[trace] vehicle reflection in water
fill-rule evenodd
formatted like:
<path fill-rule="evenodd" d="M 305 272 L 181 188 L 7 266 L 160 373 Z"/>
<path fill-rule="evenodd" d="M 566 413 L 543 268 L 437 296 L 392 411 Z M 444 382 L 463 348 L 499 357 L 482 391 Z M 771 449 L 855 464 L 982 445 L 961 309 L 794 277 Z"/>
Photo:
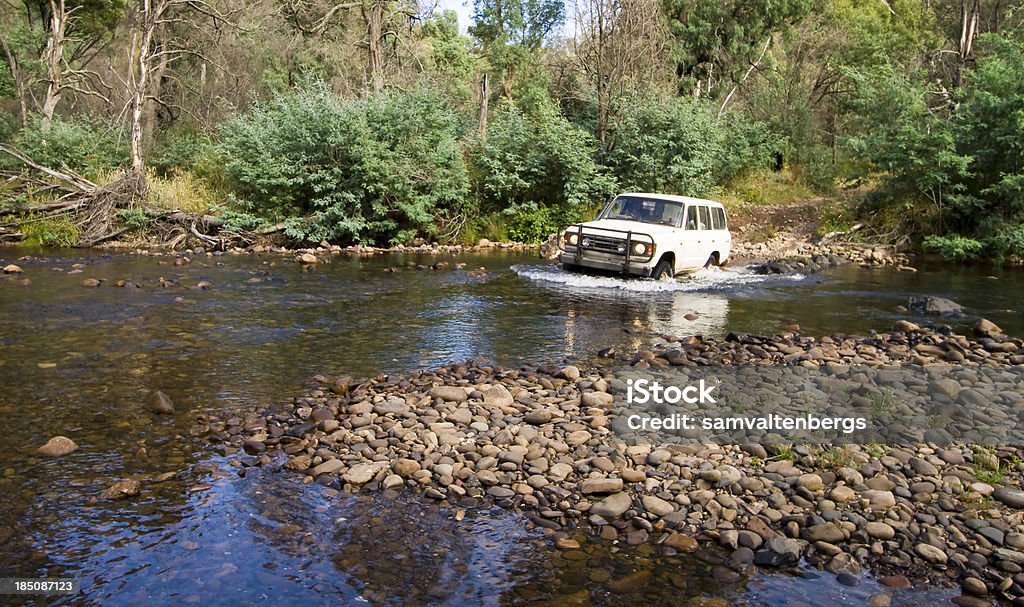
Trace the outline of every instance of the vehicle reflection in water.
<path fill-rule="evenodd" d="M 674 335 L 720 335 L 727 330 L 730 300 L 722 289 L 750 282 L 753 274 L 719 270 L 704 272 L 672 282 L 580 275 L 565 272 L 554 266 L 520 266 L 512 267 L 521 277 L 533 280 L 544 288 L 561 293 L 565 300 L 564 339 L 567 354 L 578 356 L 592 356 L 593 318 L 602 319 L 626 334 L 620 337 L 609 335 L 609 345 L 613 343 L 627 351 L 641 348 L 648 342 L 651 334 Z"/>

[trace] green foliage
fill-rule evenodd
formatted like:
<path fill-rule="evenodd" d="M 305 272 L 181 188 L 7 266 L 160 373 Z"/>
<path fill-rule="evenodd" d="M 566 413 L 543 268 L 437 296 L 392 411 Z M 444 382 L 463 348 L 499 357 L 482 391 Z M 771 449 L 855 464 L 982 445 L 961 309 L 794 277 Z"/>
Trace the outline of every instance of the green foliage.
<path fill-rule="evenodd" d="M 849 76 L 856 85 L 857 93 L 851 103 L 852 109 L 860 118 L 865 135 L 851 140 L 850 145 L 871 162 L 876 169 L 883 172 L 879 190 L 873 197 L 877 204 L 902 204 L 908 212 L 904 215 L 912 230 L 933 229 L 941 224 L 942 215 L 952 196 L 963 189 L 961 181 L 968 173 L 971 157 L 958 153 L 954 131 L 944 107 L 929 106 L 930 95 L 923 83 L 891 68 L 884 68 L 868 73 L 850 72 Z"/>
<path fill-rule="evenodd" d="M 224 161 L 217 146 L 207 134 L 188 129 L 173 129 L 162 135 L 148 160 L 148 165 L 162 177 L 167 177 L 179 172 L 186 172 L 206 180 L 213 185 L 221 185 L 225 184 Z"/>
<path fill-rule="evenodd" d="M 495 113 L 486 141 L 478 142 L 472 150 L 472 185 L 482 213 L 502 212 L 511 217 L 538 212 L 549 207 L 557 209 L 535 221 L 542 225 L 549 225 L 562 217 L 573 217 L 614 191 L 614 183 L 594 161 L 597 145 L 592 136 L 562 118 L 551 105 L 541 106 L 530 116 L 514 105 L 506 104 Z M 523 217 L 511 231 L 522 230 L 520 234 L 536 234 L 540 227 L 527 227 Z"/>
<path fill-rule="evenodd" d="M 924 248 L 935 250 L 947 261 L 964 261 L 977 259 L 986 246 L 980 241 L 958 235 L 945 236 L 929 235 L 924 238 L 923 242 Z"/>
<path fill-rule="evenodd" d="M 423 27 L 424 35 L 430 40 L 432 69 L 450 98 L 462 102 L 468 102 L 473 96 L 472 82 L 476 61 L 472 54 L 471 40 L 459 33 L 456 11 L 445 10 L 427 20 Z"/>
<path fill-rule="evenodd" d="M 334 240 L 379 243 L 403 242 L 418 233 L 431 233 L 435 214 L 463 212 L 469 180 L 457 140 L 460 122 L 451 110 L 430 91 L 390 92 L 358 101 L 342 102 L 322 84 L 314 84 L 300 90 L 277 97 L 228 122 L 223 128 L 221 149 L 226 159 L 225 170 L 243 211 L 270 221 L 285 219 L 287 236 L 308 241 Z"/>
<path fill-rule="evenodd" d="M 117 212 L 117 218 L 120 224 L 130 232 L 144 232 L 156 217 L 159 217 L 161 213 L 157 211 L 150 211 L 140 208 L 132 208 L 130 209 L 122 209 Z"/>
<path fill-rule="evenodd" d="M 473 24 L 468 31 L 480 45 L 483 56 L 489 64 L 492 90 L 502 91 L 507 100 L 518 89 L 526 88 L 527 96 L 535 97 L 537 92 L 536 81 L 547 81 L 546 69 L 537 69 L 537 55 L 545 41 L 549 39 L 565 19 L 565 0 L 473 0 Z"/>
<path fill-rule="evenodd" d="M 956 200 L 956 211 L 948 217 L 951 228 L 978 235 L 990 235 L 1006 222 L 1018 224 L 1024 222 L 1024 89 L 1024 43 L 1012 37 L 983 36 L 979 42 L 980 50 L 977 69 L 968 76 L 954 116 L 958 151 L 971 159 L 969 173 L 963 176 L 963 192 Z"/>
<path fill-rule="evenodd" d="M 716 116 L 716 107 L 687 98 L 661 99 L 649 96 L 632 101 L 622 110 L 620 121 L 612 133 L 613 143 L 605 157 L 605 162 L 624 190 L 670 193 L 702 197 L 715 194 L 720 184 L 747 171 L 766 168 L 773 150 L 781 143 L 770 134 L 763 124 L 746 120 L 740 115 L 728 115 L 720 121 Z"/>
<path fill-rule="evenodd" d="M 13 146 L 38 163 L 55 168 L 68 167 L 89 177 L 94 177 L 128 164 L 128 149 L 112 129 L 100 123 L 87 120 L 55 117 L 49 124 L 36 116 L 27 127 L 16 134 L 12 142 Z M 0 161 L 10 167 L 17 162 L 5 156 Z"/>
<path fill-rule="evenodd" d="M 579 210 L 563 206 L 533 207 L 524 204 L 512 219 L 508 228 L 508 235 L 512 240 L 522 242 L 539 242 L 547 239 L 550 234 L 554 233 L 567 224 L 579 221 L 581 217 Z"/>
<path fill-rule="evenodd" d="M 772 2 L 750 2 L 742 0 L 666 0 L 660 4 L 674 41 L 673 45 L 681 91 L 688 93 L 699 87 L 705 92 L 717 93 L 723 84 L 734 82 L 746 71 L 767 39 L 775 33 L 783 31 L 806 16 L 813 6 L 813 0 L 776 0 Z"/>
<path fill-rule="evenodd" d="M 24 244 L 32 246 L 67 247 L 77 244 L 80 237 L 80 231 L 77 225 L 69 215 L 60 215 L 52 217 L 34 217 L 30 215 L 22 220 L 19 229 L 25 236 Z"/>

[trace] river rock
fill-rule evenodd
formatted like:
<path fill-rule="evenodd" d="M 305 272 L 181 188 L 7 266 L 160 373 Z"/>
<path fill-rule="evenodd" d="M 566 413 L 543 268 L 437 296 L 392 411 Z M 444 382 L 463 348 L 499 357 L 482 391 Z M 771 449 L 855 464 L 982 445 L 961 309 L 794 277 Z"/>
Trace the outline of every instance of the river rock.
<path fill-rule="evenodd" d="M 980 318 L 974 325 L 972 329 L 975 335 L 979 337 L 997 337 L 1003 334 L 1002 329 L 994 323 L 983 318 Z"/>
<path fill-rule="evenodd" d="M 571 365 L 565 367 L 559 372 L 558 376 L 570 382 L 575 382 L 579 380 L 581 375 L 578 367 Z"/>
<path fill-rule="evenodd" d="M 790 538 L 774 537 L 765 542 L 763 547 L 755 553 L 754 563 L 761 566 L 782 567 L 796 564 L 799 560 L 805 545 L 802 541 Z"/>
<path fill-rule="evenodd" d="M 428 394 L 432 398 L 439 398 L 443 401 L 461 403 L 468 400 L 468 393 L 463 389 L 456 386 L 435 386 L 430 389 Z"/>
<path fill-rule="evenodd" d="M 988 594 L 988 591 L 987 587 L 983 581 L 974 577 L 967 577 L 962 582 L 962 587 L 965 593 L 977 596 L 984 596 Z"/>
<path fill-rule="evenodd" d="M 150 393 L 147 398 L 147 407 L 150 412 L 157 414 L 175 414 L 175 409 L 174 404 L 168 396 L 159 389 Z"/>
<path fill-rule="evenodd" d="M 497 384 L 483 392 L 483 400 L 485 405 L 498 407 L 499 408 L 510 407 L 514 404 L 514 400 L 511 394 L 504 385 Z"/>
<path fill-rule="evenodd" d="M 19 274 L 23 273 L 22 268 L 14 264 L 9 264 L 2 269 L 5 274 Z"/>
<path fill-rule="evenodd" d="M 687 553 L 695 552 L 699 548 L 699 544 L 696 539 L 688 535 L 676 532 L 672 532 L 665 539 L 663 543 L 664 546 L 672 548 L 677 551 Z"/>
<path fill-rule="evenodd" d="M 609 520 L 613 520 L 618 518 L 632 506 L 632 499 L 629 494 L 623 492 L 610 495 L 592 506 L 589 511 L 591 515 L 597 515 Z"/>
<path fill-rule="evenodd" d="M 931 463 L 919 457 L 913 457 L 909 460 L 909 464 L 912 470 L 917 474 L 923 476 L 938 476 L 938 469 Z"/>
<path fill-rule="evenodd" d="M 623 487 L 623 481 L 619 478 L 593 478 L 585 480 L 582 484 L 581 489 L 583 494 L 593 494 L 616 493 L 622 491 Z"/>
<path fill-rule="evenodd" d="M 914 550 L 920 557 L 933 564 L 945 564 L 948 560 L 947 554 L 942 550 L 930 544 L 920 543 L 915 546 Z"/>
<path fill-rule="evenodd" d="M 827 522 L 811 526 L 805 530 L 805 539 L 811 542 L 822 541 L 835 544 L 844 540 L 845 536 L 844 532 L 831 522 Z"/>
<path fill-rule="evenodd" d="M 1024 491 L 1007 487 L 1000 487 L 991 494 L 993 498 L 1012 508 L 1024 509 Z"/>
<path fill-rule="evenodd" d="M 951 300 L 940 297 L 927 295 L 923 296 L 913 296 L 909 298 L 908 308 L 912 311 L 922 314 L 928 315 L 947 316 L 960 316 L 963 312 L 963 307 L 959 304 Z"/>
<path fill-rule="evenodd" d="M 93 278 L 89 278 L 81 281 L 81 286 L 85 288 L 95 288 L 100 286 L 101 282 L 100 280 Z"/>
<path fill-rule="evenodd" d="M 356 464 L 343 474 L 344 481 L 355 485 L 361 485 L 366 483 L 373 479 L 379 469 L 379 465 L 365 464 Z"/>
<path fill-rule="evenodd" d="M 824 485 L 822 479 L 819 475 L 811 473 L 803 474 L 797 478 L 796 483 L 798 487 L 802 487 L 810 491 L 815 492 L 822 490 Z"/>
<path fill-rule="evenodd" d="M 606 408 L 612 406 L 614 399 L 613 395 L 605 392 L 597 392 L 593 391 L 583 393 L 581 397 L 581 402 L 584 407 Z"/>
<path fill-rule="evenodd" d="M 894 494 L 890 491 L 874 490 L 867 490 L 862 493 L 862 497 L 869 501 L 869 507 L 873 509 L 882 509 L 894 507 L 896 503 Z"/>
<path fill-rule="evenodd" d="M 299 263 L 308 265 L 312 264 L 316 264 L 320 261 L 314 254 L 306 252 L 299 255 L 296 259 Z"/>
<path fill-rule="evenodd" d="M 648 495 L 642 498 L 643 509 L 655 516 L 660 517 L 665 515 L 675 510 L 674 506 L 669 502 L 655 496 Z"/>
<path fill-rule="evenodd" d="M 868 536 L 874 539 L 885 540 L 891 540 L 895 535 L 895 531 L 892 526 L 882 522 L 873 521 L 866 524 L 864 529 Z"/>
<path fill-rule="evenodd" d="M 118 500 L 137 495 L 140 490 L 140 482 L 131 479 L 120 481 L 115 483 L 102 492 L 101 497 L 108 500 Z"/>
<path fill-rule="evenodd" d="M 316 477 L 325 474 L 333 474 L 346 467 L 343 461 L 336 459 L 329 459 L 315 467 L 312 471 L 312 476 Z"/>
<path fill-rule="evenodd" d="M 843 485 L 839 485 L 830 492 L 831 499 L 837 502 L 848 502 L 854 500 L 856 497 L 856 492 L 848 486 Z"/>
<path fill-rule="evenodd" d="M 54 436 L 48 440 L 45 444 L 37 449 L 37 453 L 44 456 L 51 457 L 58 457 L 66 455 L 74 451 L 78 448 L 77 444 L 69 438 L 62 436 Z"/>
<path fill-rule="evenodd" d="M 552 412 L 546 409 L 538 409 L 540 410 L 535 410 L 528 413 L 523 418 L 526 423 L 534 425 L 541 425 L 549 423 L 552 419 L 553 415 Z"/>

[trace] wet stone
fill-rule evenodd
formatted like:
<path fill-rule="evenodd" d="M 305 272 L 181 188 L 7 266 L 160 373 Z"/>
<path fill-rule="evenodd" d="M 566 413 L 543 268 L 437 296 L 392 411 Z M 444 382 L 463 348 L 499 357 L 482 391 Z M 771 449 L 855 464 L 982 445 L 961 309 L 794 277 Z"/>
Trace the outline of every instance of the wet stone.
<path fill-rule="evenodd" d="M 63 436 L 56 436 L 51 438 L 42 446 L 37 449 L 38 454 L 48 457 L 60 457 L 71 453 L 79 448 L 75 442 L 68 438 Z"/>

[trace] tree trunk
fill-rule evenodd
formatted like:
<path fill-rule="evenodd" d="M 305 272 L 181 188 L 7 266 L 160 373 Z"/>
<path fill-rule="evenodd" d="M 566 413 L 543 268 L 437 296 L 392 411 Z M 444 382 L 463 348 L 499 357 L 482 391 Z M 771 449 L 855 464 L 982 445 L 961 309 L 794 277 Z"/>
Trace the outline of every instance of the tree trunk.
<path fill-rule="evenodd" d="M 381 48 L 385 5 L 385 0 L 370 0 L 368 8 L 364 3 L 362 10 L 364 19 L 367 27 L 368 61 L 367 68 L 369 80 L 374 93 L 378 93 L 384 89 L 383 61 Z"/>
<path fill-rule="evenodd" d="M 0 36 L 0 46 L 2 46 L 6 56 L 11 73 L 13 82 L 17 91 L 19 102 L 20 117 L 22 128 L 26 127 L 28 122 L 28 93 L 24 78 L 18 61 L 4 36 Z"/>
<path fill-rule="evenodd" d="M 480 111 L 479 132 L 481 139 L 486 140 L 488 116 L 488 108 L 490 91 L 489 86 L 488 76 L 485 72 L 481 78 L 480 89 L 481 107 Z"/>
<path fill-rule="evenodd" d="M 57 104 L 60 100 L 62 89 L 62 82 L 61 82 L 65 35 L 68 15 L 65 10 L 64 0 L 50 0 L 50 28 L 43 57 L 47 72 L 47 86 L 41 110 L 45 126 L 52 121 Z"/>
<path fill-rule="evenodd" d="M 130 73 L 128 81 L 131 101 L 130 113 L 131 117 L 130 140 L 132 171 L 139 177 L 144 176 L 145 170 L 143 143 L 143 125 L 152 55 L 152 41 L 157 20 L 152 0 L 140 0 L 139 5 L 138 23 L 131 39 L 131 56 Z"/>

